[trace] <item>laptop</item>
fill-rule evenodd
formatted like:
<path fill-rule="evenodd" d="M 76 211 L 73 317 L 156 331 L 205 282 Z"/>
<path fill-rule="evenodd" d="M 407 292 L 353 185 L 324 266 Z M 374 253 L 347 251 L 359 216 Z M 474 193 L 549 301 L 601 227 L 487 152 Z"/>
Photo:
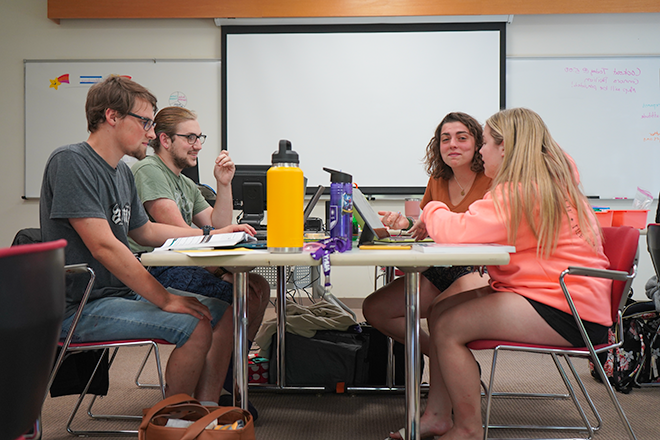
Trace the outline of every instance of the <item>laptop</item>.
<path fill-rule="evenodd" d="M 326 188 L 322 185 L 319 185 L 315 193 L 310 200 L 306 206 L 304 210 L 304 219 L 305 229 L 307 229 L 307 223 L 310 216 L 318 201 Z"/>
<path fill-rule="evenodd" d="M 309 201 L 306 206 L 304 210 L 304 224 L 306 225 L 311 214 L 317 203 L 324 191 L 325 187 L 319 184 L 315 193 Z M 253 244 L 249 247 L 260 248 L 265 247 L 267 238 L 267 229 L 265 225 L 263 228 L 256 231 L 257 242 L 253 242 Z M 249 245 L 245 245 L 246 247 Z"/>
<path fill-rule="evenodd" d="M 360 236 L 358 244 L 383 243 L 415 243 L 416 241 L 411 235 L 391 235 L 388 229 L 382 222 L 379 216 L 363 194 L 358 188 L 353 188 L 353 201 L 354 207 L 364 223 L 362 232 Z M 432 241 L 429 239 L 423 241 Z"/>

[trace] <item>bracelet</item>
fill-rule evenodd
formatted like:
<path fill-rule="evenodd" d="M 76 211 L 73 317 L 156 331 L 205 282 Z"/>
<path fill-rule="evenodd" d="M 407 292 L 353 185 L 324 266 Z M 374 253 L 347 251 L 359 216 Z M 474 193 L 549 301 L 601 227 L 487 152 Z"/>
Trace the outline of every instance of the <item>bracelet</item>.
<path fill-rule="evenodd" d="M 404 230 L 407 230 L 411 229 L 414 224 L 414 222 L 410 217 L 406 217 L 406 220 L 407 218 L 409 225 L 408 223 L 408 227 Z"/>
<path fill-rule="evenodd" d="M 203 235 L 205 235 L 206 236 L 210 234 L 210 231 L 214 230 L 215 228 L 209 225 L 205 225 L 202 227 Z"/>

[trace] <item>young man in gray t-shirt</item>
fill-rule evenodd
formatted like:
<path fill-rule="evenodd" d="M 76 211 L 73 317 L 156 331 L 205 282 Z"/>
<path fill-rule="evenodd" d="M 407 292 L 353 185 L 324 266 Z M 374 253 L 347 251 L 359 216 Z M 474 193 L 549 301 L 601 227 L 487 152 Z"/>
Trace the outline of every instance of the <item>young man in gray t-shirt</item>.
<path fill-rule="evenodd" d="M 128 246 L 128 237 L 143 245 L 160 246 L 167 238 L 203 234 L 200 230 L 150 222 L 137 195 L 131 170 L 120 159 L 125 155 L 143 159 L 149 140 L 154 138 L 153 120 L 156 109 L 156 99 L 147 89 L 126 78 L 113 76 L 90 88 L 85 106 L 90 134 L 86 142 L 58 148 L 49 158 L 44 174 L 40 203 L 40 218 L 43 241 L 67 238 L 66 264 L 87 263 L 96 271 L 97 278 L 90 300 L 76 329 L 76 342 L 139 338 L 153 338 L 164 339 L 177 345 L 169 358 L 166 372 L 167 394 L 186 393 L 206 402 L 217 402 L 231 357 L 233 338 L 233 322 L 231 310 L 226 302 L 180 291 L 167 290 L 153 278 L 134 256 Z M 74 283 L 67 286 L 67 316 L 63 324 L 63 335 L 67 332 L 84 287 Z"/>

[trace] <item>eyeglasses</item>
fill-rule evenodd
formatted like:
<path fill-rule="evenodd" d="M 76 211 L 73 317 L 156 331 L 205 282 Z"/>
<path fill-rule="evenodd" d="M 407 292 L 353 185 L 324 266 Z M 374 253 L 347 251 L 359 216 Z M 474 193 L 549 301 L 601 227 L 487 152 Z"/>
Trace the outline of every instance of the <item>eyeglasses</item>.
<path fill-rule="evenodd" d="M 193 146 L 198 139 L 200 140 L 200 144 L 204 144 L 207 137 L 207 135 L 201 134 L 202 135 L 190 134 L 175 134 L 175 136 L 178 136 L 186 138 L 188 143 Z"/>
<path fill-rule="evenodd" d="M 152 120 L 143 116 L 138 115 L 131 112 L 128 112 L 127 114 L 143 121 L 143 127 L 145 131 L 149 131 L 155 124 L 155 121 Z"/>

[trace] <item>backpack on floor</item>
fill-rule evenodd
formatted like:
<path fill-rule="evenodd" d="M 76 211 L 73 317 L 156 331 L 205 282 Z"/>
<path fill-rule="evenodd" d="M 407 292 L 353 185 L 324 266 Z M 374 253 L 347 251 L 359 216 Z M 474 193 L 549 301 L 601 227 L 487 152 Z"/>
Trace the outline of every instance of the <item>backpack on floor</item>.
<path fill-rule="evenodd" d="M 660 324 L 660 314 L 656 311 L 653 301 L 634 301 L 627 305 L 623 312 L 623 343 L 621 347 L 600 354 L 599 358 L 612 385 L 617 391 L 627 394 L 633 389 L 648 384 L 660 382 L 659 366 L 660 342 L 658 331 Z M 611 343 L 616 340 L 616 325 L 608 331 L 608 339 Z M 600 380 L 590 361 L 589 365 L 592 375 L 595 379 Z"/>

